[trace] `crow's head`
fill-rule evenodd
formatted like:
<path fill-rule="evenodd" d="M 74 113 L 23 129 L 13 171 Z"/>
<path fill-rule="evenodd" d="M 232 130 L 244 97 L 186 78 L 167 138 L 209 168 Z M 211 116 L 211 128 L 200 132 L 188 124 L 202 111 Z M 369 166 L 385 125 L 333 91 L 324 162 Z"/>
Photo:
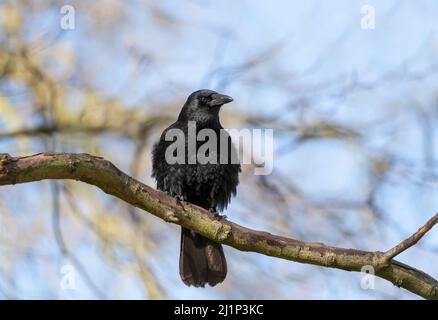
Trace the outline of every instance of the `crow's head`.
<path fill-rule="evenodd" d="M 178 120 L 183 121 L 188 121 L 207 122 L 213 120 L 218 120 L 220 107 L 225 104 L 234 100 L 230 97 L 216 92 L 211 90 L 204 89 L 193 92 L 188 98 L 182 109 L 180 114 Z"/>

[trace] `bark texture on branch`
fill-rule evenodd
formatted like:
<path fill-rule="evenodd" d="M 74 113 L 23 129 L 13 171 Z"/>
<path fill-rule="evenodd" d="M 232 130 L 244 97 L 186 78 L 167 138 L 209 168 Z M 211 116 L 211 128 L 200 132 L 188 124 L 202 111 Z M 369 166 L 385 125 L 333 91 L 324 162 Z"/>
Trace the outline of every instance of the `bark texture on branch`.
<path fill-rule="evenodd" d="M 97 186 L 105 192 L 146 211 L 168 222 L 174 223 L 193 230 L 210 239 L 230 246 L 242 251 L 249 251 L 298 262 L 351 271 L 360 271 L 365 266 L 373 266 L 376 276 L 383 278 L 420 296 L 429 299 L 438 299 L 438 281 L 421 271 L 391 259 L 396 255 L 409 247 L 417 241 L 438 222 L 438 215 L 434 216 L 422 229 L 421 236 L 417 232 L 412 239 L 408 239 L 396 248 L 385 253 L 381 252 L 373 252 L 328 246 L 321 243 L 310 243 L 274 235 L 269 233 L 250 229 L 223 219 L 219 220 L 210 212 L 194 205 L 179 201 L 136 180 L 123 173 L 110 162 L 102 158 L 86 154 L 47 153 L 24 157 L 12 157 L 7 154 L 0 154 L 0 185 L 10 185 L 50 179 L 73 179 Z"/>

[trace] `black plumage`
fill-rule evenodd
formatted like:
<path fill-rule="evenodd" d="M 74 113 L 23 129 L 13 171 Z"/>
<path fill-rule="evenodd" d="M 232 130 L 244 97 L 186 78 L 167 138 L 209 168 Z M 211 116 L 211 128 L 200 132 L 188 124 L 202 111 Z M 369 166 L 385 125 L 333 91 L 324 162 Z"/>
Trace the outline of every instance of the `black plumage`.
<path fill-rule="evenodd" d="M 224 130 L 219 120 L 219 111 L 222 105 L 232 101 L 232 98 L 210 90 L 199 90 L 189 96 L 180 113 L 177 121 L 164 130 L 159 141 L 154 145 L 153 154 L 153 167 L 152 176 L 157 180 L 157 188 L 181 200 L 187 201 L 217 213 L 226 208 L 231 198 L 235 193 L 239 180 L 240 164 L 231 161 L 235 151 L 229 136 Z M 222 246 L 190 230 L 182 228 L 179 269 L 181 278 L 186 285 L 191 286 L 202 287 L 207 283 L 212 286 L 225 280 L 227 270 L 227 266 Z M 201 164 L 197 158 L 193 164 L 188 161 L 205 141 L 196 141 L 196 151 L 188 147 L 188 139 L 189 123 L 196 123 L 196 132 L 205 129 L 213 129 L 217 136 L 217 163 L 209 163 Z M 166 149 L 176 140 L 166 141 L 166 133 L 172 129 L 180 129 L 186 138 L 184 148 L 185 152 L 184 163 L 169 164 L 166 160 Z M 220 134 L 225 134 L 225 147 L 220 148 Z M 226 163 L 222 163 L 224 159 L 228 159 Z"/>

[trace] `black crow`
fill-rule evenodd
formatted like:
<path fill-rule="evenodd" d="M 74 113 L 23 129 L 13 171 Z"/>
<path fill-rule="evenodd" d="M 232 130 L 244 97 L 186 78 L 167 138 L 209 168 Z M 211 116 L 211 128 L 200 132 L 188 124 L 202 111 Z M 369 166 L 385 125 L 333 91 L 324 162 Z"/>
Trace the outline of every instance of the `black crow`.
<path fill-rule="evenodd" d="M 211 90 L 199 90 L 190 95 L 183 107 L 176 122 L 164 130 L 159 141 L 153 147 L 153 165 L 152 176 L 157 180 L 157 188 L 182 201 L 186 201 L 200 206 L 217 214 L 226 208 L 232 196 L 236 194 L 236 190 L 239 180 L 240 164 L 235 159 L 236 151 L 227 132 L 223 130 L 219 120 L 219 111 L 222 105 L 234 100 L 230 97 Z M 180 251 L 179 270 L 182 281 L 188 286 L 203 287 L 207 283 L 212 287 L 226 279 L 227 265 L 222 246 L 188 229 L 182 228 Z M 206 156 L 211 156 L 210 152 L 216 152 L 216 162 L 210 161 L 206 163 L 194 157 L 199 148 L 208 141 L 194 141 L 195 148 L 188 147 L 189 126 L 196 125 L 196 135 L 203 129 L 211 129 L 216 135 L 215 147 L 205 152 Z M 166 158 L 166 151 L 169 146 L 177 141 L 176 137 L 167 142 L 166 135 L 172 129 L 179 129 L 185 139 L 183 143 L 184 156 L 182 162 L 175 163 Z M 225 138 L 221 149 L 221 133 Z"/>

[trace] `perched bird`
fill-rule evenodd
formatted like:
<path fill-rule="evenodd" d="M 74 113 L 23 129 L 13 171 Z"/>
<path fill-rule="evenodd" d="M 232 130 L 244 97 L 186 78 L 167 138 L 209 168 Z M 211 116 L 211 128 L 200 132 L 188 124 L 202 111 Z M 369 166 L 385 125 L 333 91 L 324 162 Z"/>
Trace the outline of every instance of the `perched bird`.
<path fill-rule="evenodd" d="M 235 150 L 230 137 L 223 128 L 219 120 L 219 111 L 223 105 L 232 101 L 231 97 L 223 95 L 211 90 L 198 90 L 189 96 L 182 109 L 176 122 L 164 130 L 159 141 L 154 146 L 152 155 L 153 161 L 152 175 L 156 180 L 158 189 L 164 191 L 180 200 L 189 202 L 216 213 L 226 208 L 232 196 L 236 194 L 236 188 L 239 182 L 240 163 L 232 160 L 231 156 Z M 207 282 L 212 287 L 223 281 L 227 273 L 227 265 L 221 244 L 212 241 L 188 229 L 182 227 L 179 264 L 179 270 L 182 281 L 189 286 L 204 287 Z M 189 126 L 196 124 L 196 134 L 203 129 L 211 129 L 216 133 L 217 139 L 216 150 L 217 162 L 201 163 L 198 158 L 193 162 L 188 161 L 205 141 L 195 141 L 196 150 L 190 150 L 188 138 Z M 169 163 L 166 158 L 166 150 L 176 139 L 167 141 L 166 134 L 170 129 L 180 129 L 185 138 L 184 147 L 185 155 L 183 163 Z M 221 145 L 220 140 L 220 134 L 224 134 L 226 143 Z"/>

